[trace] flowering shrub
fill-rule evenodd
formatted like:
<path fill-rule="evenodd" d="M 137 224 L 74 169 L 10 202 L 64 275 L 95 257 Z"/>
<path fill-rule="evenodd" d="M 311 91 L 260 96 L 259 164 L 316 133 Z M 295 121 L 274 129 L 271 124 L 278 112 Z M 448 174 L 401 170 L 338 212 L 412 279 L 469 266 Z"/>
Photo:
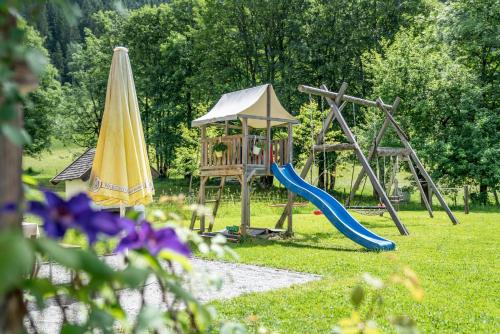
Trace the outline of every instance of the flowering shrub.
<path fill-rule="evenodd" d="M 226 249 L 221 238 L 217 238 L 209 245 L 205 244 L 198 235 L 190 231 L 172 226 L 157 228 L 149 220 L 135 220 L 94 209 L 88 197 L 84 194 L 77 195 L 66 201 L 53 192 L 43 191 L 43 200 L 29 200 L 26 205 L 26 212 L 41 218 L 46 238 L 25 239 L 20 231 L 10 231 L 0 234 L 0 271 L 2 275 L 0 282 L 0 296 L 15 291 L 23 291 L 26 308 L 32 310 L 26 313 L 25 325 L 28 331 L 36 333 L 40 330 L 33 316 L 33 310 L 44 310 L 49 304 L 57 305 L 62 316 L 61 333 L 88 333 L 96 331 L 106 333 L 168 332 L 179 333 L 195 333 L 208 331 L 214 320 L 214 311 L 201 303 L 183 286 L 192 268 L 188 258 L 192 253 L 188 243 L 205 253 L 212 251 L 224 256 Z M 112 267 L 96 254 L 94 248 L 96 241 L 115 237 L 119 243 L 115 251 L 125 253 L 126 267 L 118 269 Z M 50 279 L 36 277 L 34 268 L 39 261 L 48 260 L 73 272 L 70 282 L 66 284 L 55 284 Z M 71 229 L 87 237 L 88 246 L 81 249 L 63 247 L 57 241 L 65 236 Z M 120 295 L 124 292 L 136 291 L 141 296 L 136 317 L 128 314 L 120 302 Z M 151 306 L 145 296 L 145 286 L 152 280 L 158 283 L 161 293 L 162 306 Z M 71 317 L 65 304 L 67 300 L 81 305 L 83 312 L 77 319 Z M 165 215 L 155 211 L 150 220 L 166 222 Z M 11 206 L 7 210 L 16 209 Z"/>

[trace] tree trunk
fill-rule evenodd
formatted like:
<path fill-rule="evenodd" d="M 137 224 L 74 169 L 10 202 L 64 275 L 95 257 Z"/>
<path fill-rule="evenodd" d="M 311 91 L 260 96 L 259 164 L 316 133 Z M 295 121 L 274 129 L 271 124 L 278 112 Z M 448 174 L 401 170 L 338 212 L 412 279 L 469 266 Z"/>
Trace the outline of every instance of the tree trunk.
<path fill-rule="evenodd" d="M 22 199 L 21 174 L 22 170 L 22 148 L 12 143 L 4 136 L 0 135 L 0 165 L 0 207 L 10 203 L 20 203 Z M 7 293 L 3 299 L 0 299 L 0 332 L 5 333 L 18 333 L 22 332 L 23 324 L 23 319 L 25 312 L 22 293 L 19 289 Z M 0 211 L 0 231 L 8 229 L 20 229 L 22 217 L 20 212 L 8 213 Z M 19 128 L 22 124 L 22 113 L 20 109 L 16 118 L 10 124 Z"/>
<path fill-rule="evenodd" d="M 0 209 L 7 204 L 14 203 L 18 204 L 22 202 L 23 195 L 21 179 L 22 171 L 22 147 L 14 144 L 0 133 Z M 0 297 L 0 333 L 17 333 L 24 332 L 23 327 L 23 319 L 26 311 L 23 301 L 23 294 L 21 290 L 13 290 Z M 23 86 L 26 90 L 35 88 L 36 82 L 36 78 L 27 68 L 26 62 L 17 62 L 12 65 L 15 74 L 15 79 L 21 89 Z M 7 213 L 0 210 L 0 234 L 2 230 L 11 229 L 21 229 L 21 225 L 22 217 L 20 211 L 11 212 Z M 8 39 L 17 25 L 16 17 L 11 14 L 5 16 L 0 27 L 0 39 Z M 19 105 L 16 114 L 12 120 L 8 121 L 12 127 L 21 128 L 23 125 L 23 112 Z M 3 105 L 4 99 L 0 95 L 0 105 Z"/>
<path fill-rule="evenodd" d="M 480 184 L 479 195 L 479 200 L 482 205 L 486 205 L 488 202 L 488 186 L 484 184 Z"/>
<path fill-rule="evenodd" d="M 498 206 L 500 206 L 500 203 L 497 191 L 495 190 L 497 189 L 493 189 L 493 193 L 495 201 L 495 205 Z"/>

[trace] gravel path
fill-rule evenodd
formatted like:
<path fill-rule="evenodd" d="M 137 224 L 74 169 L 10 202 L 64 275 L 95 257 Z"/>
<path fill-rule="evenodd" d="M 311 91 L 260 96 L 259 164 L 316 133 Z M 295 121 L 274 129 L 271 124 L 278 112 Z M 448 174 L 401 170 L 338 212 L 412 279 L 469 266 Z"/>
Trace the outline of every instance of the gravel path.
<path fill-rule="evenodd" d="M 205 260 L 192 258 L 193 272 L 191 278 L 186 285 L 201 302 L 233 298 L 246 293 L 257 292 L 262 292 L 289 287 L 296 284 L 301 284 L 320 279 L 321 276 L 253 265 Z M 56 305 L 49 305 L 45 310 L 39 311 L 33 308 L 30 313 L 35 322 L 40 333 L 55 333 L 59 332 L 62 316 L 59 309 Z M 140 293 L 132 290 L 125 290 L 120 293 L 120 303 L 129 316 L 136 316 L 140 302 Z M 54 265 L 50 268 L 48 264 L 43 264 L 40 270 L 39 277 L 49 277 L 51 271 L 53 282 L 58 283 L 69 282 L 70 274 L 61 267 Z M 145 292 L 147 304 L 163 307 L 160 289 L 155 279 L 151 279 L 146 283 Z M 67 312 L 70 320 L 84 321 L 80 303 L 68 303 Z M 105 256 L 105 261 L 114 268 L 120 268 L 124 266 L 122 257 L 118 255 Z M 217 282 L 223 283 L 219 286 Z M 212 286 L 207 288 L 207 284 Z"/>

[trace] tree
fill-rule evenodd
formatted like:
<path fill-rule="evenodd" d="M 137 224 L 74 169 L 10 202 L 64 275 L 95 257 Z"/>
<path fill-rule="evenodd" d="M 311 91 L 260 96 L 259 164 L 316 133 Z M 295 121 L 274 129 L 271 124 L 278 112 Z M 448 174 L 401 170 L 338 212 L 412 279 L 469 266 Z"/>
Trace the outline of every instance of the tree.
<path fill-rule="evenodd" d="M 50 147 L 51 141 L 54 131 L 54 119 L 59 111 L 62 95 L 61 85 L 58 80 L 58 72 L 56 68 L 48 63 L 39 79 L 39 87 L 28 95 L 29 104 L 25 107 L 25 114 L 24 125 L 26 130 L 31 137 L 31 144 L 25 147 L 25 153 L 31 155 L 35 155 Z M 23 22 L 19 23 L 25 33 L 25 43 L 27 47 L 35 49 L 44 57 L 48 57 L 48 52 L 43 46 L 43 40 L 37 31 Z"/>
<path fill-rule="evenodd" d="M 105 101 L 108 76 L 114 47 L 121 44 L 121 37 L 120 16 L 114 12 L 101 12 L 94 15 L 95 24 L 101 32 L 101 36 L 96 36 L 90 29 L 85 30 L 85 42 L 81 44 L 73 44 L 71 58 L 69 65 L 69 75 L 72 85 L 65 86 L 65 114 L 68 120 L 68 126 L 72 129 L 69 139 L 81 146 L 87 147 L 94 146 L 97 140 L 100 128 Z"/>
<path fill-rule="evenodd" d="M 448 46 L 440 41 L 437 35 L 436 15 L 431 15 L 412 28 L 399 31 L 392 44 L 386 43 L 381 53 L 373 52 L 366 56 L 364 63 L 373 88 L 373 95 L 386 97 L 389 101 L 397 96 L 404 98 L 395 116 L 410 136 L 413 145 L 423 160 L 430 168 L 434 177 L 448 183 L 459 184 L 470 181 L 481 183 L 485 176 L 484 168 L 499 175 L 498 165 L 485 160 L 485 155 L 491 154 L 491 148 L 481 139 L 489 136 L 489 127 L 480 125 L 484 122 L 484 113 L 480 103 L 482 90 L 477 77 L 472 71 L 452 59 Z"/>
<path fill-rule="evenodd" d="M 481 201 L 486 203 L 488 187 L 495 189 L 500 185 L 499 167 L 500 151 L 500 99 L 499 95 L 500 77 L 498 69 L 500 64 L 499 35 L 500 5 L 497 0 L 474 1 L 470 0 L 459 0 L 447 3 L 439 18 L 440 36 L 443 41 L 449 45 L 452 57 L 475 73 L 478 79 L 478 84 L 482 89 L 481 97 L 478 103 L 478 108 L 476 118 L 477 136 L 472 137 L 471 140 L 477 142 L 476 146 L 478 150 L 478 164 L 473 166 L 475 175 L 480 186 Z"/>

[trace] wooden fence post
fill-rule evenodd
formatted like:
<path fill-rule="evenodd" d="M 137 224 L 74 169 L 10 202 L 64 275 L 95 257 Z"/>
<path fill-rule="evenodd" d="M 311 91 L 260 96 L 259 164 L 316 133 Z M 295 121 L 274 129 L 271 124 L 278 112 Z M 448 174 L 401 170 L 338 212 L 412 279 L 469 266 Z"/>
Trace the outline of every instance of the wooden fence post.
<path fill-rule="evenodd" d="M 469 189 L 468 185 L 465 185 L 464 188 L 464 212 L 465 214 L 469 214 Z"/>

